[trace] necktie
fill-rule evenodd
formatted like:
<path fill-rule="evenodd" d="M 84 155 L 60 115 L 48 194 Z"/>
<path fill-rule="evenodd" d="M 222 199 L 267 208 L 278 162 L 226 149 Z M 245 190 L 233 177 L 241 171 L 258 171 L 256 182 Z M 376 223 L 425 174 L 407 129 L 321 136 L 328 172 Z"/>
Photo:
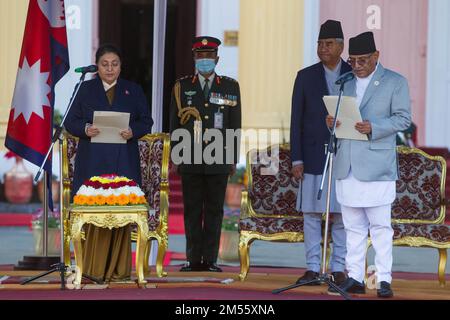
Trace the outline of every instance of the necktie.
<path fill-rule="evenodd" d="M 203 90 L 204 96 L 206 101 L 208 99 L 209 91 L 209 84 L 208 86 L 209 79 L 205 78 L 205 82 Z"/>

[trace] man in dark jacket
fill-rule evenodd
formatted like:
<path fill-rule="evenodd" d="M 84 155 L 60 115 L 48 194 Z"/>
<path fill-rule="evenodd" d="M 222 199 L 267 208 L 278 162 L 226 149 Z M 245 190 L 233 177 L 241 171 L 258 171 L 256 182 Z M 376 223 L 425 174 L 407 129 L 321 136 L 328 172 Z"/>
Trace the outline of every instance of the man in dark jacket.
<path fill-rule="evenodd" d="M 325 146 L 329 141 L 330 133 L 325 123 L 325 119 L 328 114 L 322 98 L 326 95 L 339 95 L 339 86 L 334 84 L 341 74 L 351 71 L 351 67 L 340 58 L 344 48 L 342 27 L 339 21 L 327 20 L 321 27 L 318 39 L 317 52 L 320 62 L 299 71 L 295 82 L 292 101 L 291 128 L 292 175 L 301 180 L 301 187 L 297 201 L 297 209 L 304 212 L 304 231 L 307 272 L 296 282 L 305 283 L 314 279 L 320 274 L 322 230 L 321 226 L 322 215 L 325 211 L 325 196 L 319 201 L 317 197 L 326 157 Z M 331 211 L 333 247 L 330 265 L 334 281 L 339 285 L 346 279 L 345 272 L 346 238 L 339 205 L 336 200 L 333 179 L 331 194 L 330 213 Z M 327 183 L 325 183 L 324 194 L 326 194 Z"/>

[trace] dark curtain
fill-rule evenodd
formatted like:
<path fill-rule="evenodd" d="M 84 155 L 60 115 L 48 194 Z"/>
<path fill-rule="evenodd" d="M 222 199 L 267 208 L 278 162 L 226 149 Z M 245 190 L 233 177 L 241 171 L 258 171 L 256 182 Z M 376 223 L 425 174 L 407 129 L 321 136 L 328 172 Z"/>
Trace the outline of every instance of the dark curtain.
<path fill-rule="evenodd" d="M 196 35 L 196 0 L 168 0 L 168 7 L 166 35 L 165 58 L 164 103 L 163 124 L 163 132 L 169 132 L 169 110 L 172 88 L 176 80 L 184 76 L 194 73 L 194 63 L 192 57 L 192 40 Z"/>
<path fill-rule="evenodd" d="M 137 82 L 142 86 L 150 104 L 152 96 L 153 29 L 154 0 L 100 0 L 99 7 L 99 35 L 100 43 L 114 43 L 122 50 L 123 58 L 122 76 L 126 79 Z M 191 42 L 196 33 L 196 0 L 168 0 L 166 31 L 165 60 L 163 107 L 163 132 L 169 132 L 169 110 L 171 90 L 176 80 L 183 76 L 192 74 L 194 69 L 191 50 Z"/>

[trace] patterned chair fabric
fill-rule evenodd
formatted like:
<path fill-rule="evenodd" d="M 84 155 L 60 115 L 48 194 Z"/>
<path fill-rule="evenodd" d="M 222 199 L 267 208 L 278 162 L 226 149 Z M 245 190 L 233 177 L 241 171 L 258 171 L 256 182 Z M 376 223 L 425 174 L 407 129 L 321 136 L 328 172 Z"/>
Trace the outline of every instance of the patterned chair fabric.
<path fill-rule="evenodd" d="M 248 193 L 252 208 L 256 214 L 269 215 L 302 216 L 302 213 L 296 210 L 296 201 L 299 183 L 291 174 L 291 156 L 289 147 L 286 145 L 278 148 L 278 151 L 273 148 L 268 148 L 266 153 L 255 150 L 249 151 L 249 157 L 251 172 L 251 185 Z M 274 174 L 264 174 L 263 170 L 267 170 L 264 159 L 268 157 L 276 157 L 278 153 L 279 158 L 278 167 L 278 171 L 270 172 Z"/>
<path fill-rule="evenodd" d="M 164 142 L 162 137 L 152 141 L 144 140 L 139 141 L 140 160 L 142 180 L 142 189 L 146 196 L 149 206 L 155 210 L 154 213 L 150 214 L 148 219 L 149 231 L 155 231 L 159 225 L 160 211 L 160 186 L 162 181 L 163 161 L 163 152 Z"/>
<path fill-rule="evenodd" d="M 446 244 L 444 243 L 450 244 L 450 226 L 441 224 L 406 224 L 393 224 L 392 226 L 394 230 L 394 244 L 396 240 L 401 240 L 407 238 L 422 238 L 432 242 Z"/>
<path fill-rule="evenodd" d="M 249 250 L 251 243 L 255 240 L 261 240 L 283 242 L 303 242 L 303 213 L 296 210 L 296 201 L 299 184 L 291 174 L 291 158 L 289 145 L 276 145 L 261 151 L 251 150 L 247 155 L 247 172 L 249 172 L 249 179 L 248 190 L 242 192 L 241 214 L 239 225 L 240 240 L 239 247 L 241 266 L 240 278 L 243 282 L 248 274 L 249 266 Z M 277 159 L 269 167 L 267 159 Z"/>
<path fill-rule="evenodd" d="M 285 232 L 292 232 L 303 233 L 303 219 L 276 218 L 267 218 L 251 217 L 240 220 L 240 230 L 245 231 L 252 231 L 267 235 L 280 233 Z"/>
<path fill-rule="evenodd" d="M 441 186 L 443 182 L 444 174 L 443 169 L 447 165 L 435 157 L 426 156 L 424 153 L 405 148 L 399 148 L 398 156 L 399 168 L 399 179 L 396 184 L 397 193 L 396 198 L 392 206 L 392 218 L 395 220 L 416 220 L 422 223 L 435 223 L 443 219 L 445 212 L 445 206 L 443 206 L 443 196 Z"/>
<path fill-rule="evenodd" d="M 399 164 L 399 179 L 396 184 L 397 192 L 396 198 L 392 205 L 392 226 L 394 231 L 393 244 L 397 246 L 426 247 L 436 248 L 439 252 L 438 276 L 441 286 L 445 286 L 445 268 L 447 256 L 447 248 L 450 248 L 450 226 L 444 224 L 446 208 L 445 194 L 446 162 L 442 157 L 429 155 L 419 149 L 404 147 L 398 147 L 397 152 Z"/>

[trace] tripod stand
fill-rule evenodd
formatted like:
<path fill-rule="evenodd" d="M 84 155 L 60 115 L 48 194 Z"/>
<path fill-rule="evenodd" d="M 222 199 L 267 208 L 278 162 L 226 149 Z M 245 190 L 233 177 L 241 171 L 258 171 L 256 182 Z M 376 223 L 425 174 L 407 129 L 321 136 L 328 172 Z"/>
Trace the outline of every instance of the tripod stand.
<path fill-rule="evenodd" d="M 321 185 L 319 190 L 317 199 L 320 200 L 322 193 L 326 174 L 328 173 L 328 183 L 326 203 L 325 221 L 324 240 L 323 239 L 324 246 L 322 256 L 322 269 L 318 276 L 313 280 L 302 283 L 296 283 L 283 288 L 273 290 L 272 293 L 277 294 L 287 290 L 293 289 L 300 286 L 311 284 L 327 284 L 335 290 L 346 299 L 350 301 L 351 297 L 331 280 L 331 276 L 327 273 L 326 262 L 326 249 L 328 242 L 329 215 L 330 211 L 331 186 L 332 184 L 333 157 L 335 152 L 335 143 L 336 139 L 335 134 L 338 114 L 344 89 L 345 82 L 353 78 L 352 73 L 343 76 L 335 84 L 340 84 L 340 88 L 334 119 L 333 126 L 331 131 L 330 138 L 327 148 L 327 153 L 321 181 Z"/>
<path fill-rule="evenodd" d="M 60 178 L 60 202 L 59 206 L 60 212 L 60 227 L 61 241 L 60 262 L 55 264 L 51 265 L 52 269 L 25 280 L 20 283 L 24 285 L 47 275 L 54 272 L 60 272 L 61 290 L 65 290 L 65 275 L 68 268 L 64 262 L 64 227 L 63 196 L 63 182 Z M 34 179 L 37 182 L 50 155 L 57 140 L 59 141 L 60 161 L 60 177 L 62 177 L 62 133 L 65 120 L 81 85 L 84 81 L 87 71 L 83 71 L 79 81 L 76 85 L 68 106 L 68 107 L 60 124 L 53 135 L 52 142 L 42 163 Z M 43 217 L 44 221 L 44 228 L 47 228 L 48 208 L 48 199 L 47 186 L 48 172 L 45 172 L 44 177 L 44 213 Z M 104 283 L 103 281 L 87 275 L 82 276 L 98 284 Z M 47 248 L 47 237 L 44 235 L 43 243 L 45 254 L 47 253 L 46 246 Z"/>

